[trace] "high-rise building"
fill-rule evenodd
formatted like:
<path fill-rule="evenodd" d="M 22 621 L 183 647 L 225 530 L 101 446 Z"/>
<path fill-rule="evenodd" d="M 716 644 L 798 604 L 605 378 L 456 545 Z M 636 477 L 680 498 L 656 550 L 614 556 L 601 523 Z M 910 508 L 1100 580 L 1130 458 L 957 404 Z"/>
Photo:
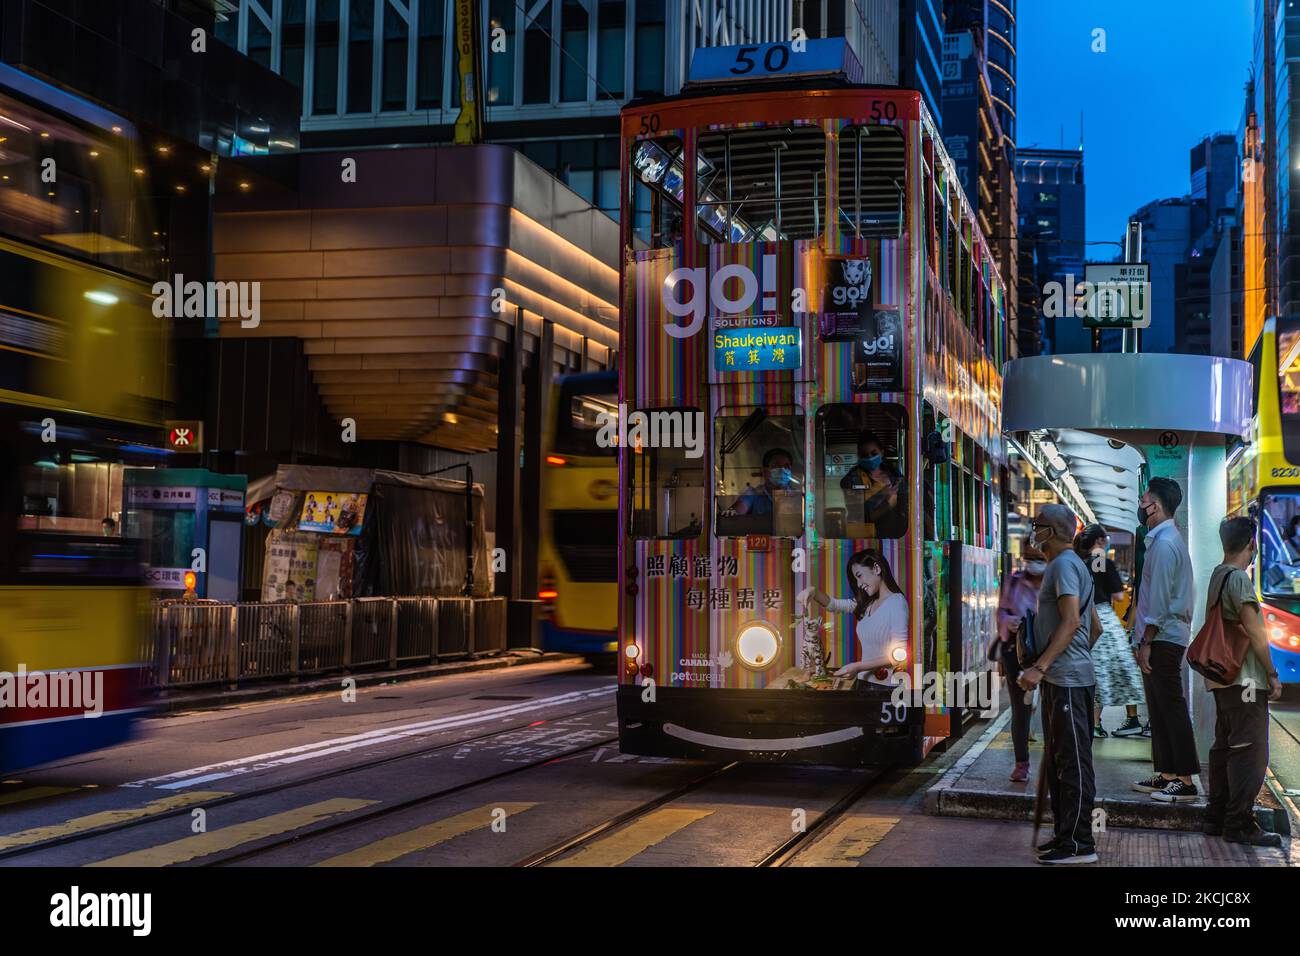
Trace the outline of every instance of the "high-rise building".
<path fill-rule="evenodd" d="M 1086 226 L 1084 155 L 1082 149 L 1072 150 L 1022 148 L 1017 151 L 1016 165 L 1019 205 L 1018 233 L 1020 254 L 1020 346 L 1022 354 L 1090 352 L 1091 338 L 1077 317 L 1044 315 L 1045 288 L 1049 282 L 1057 282 L 1067 295 L 1084 274 Z"/>
<path fill-rule="evenodd" d="M 1001 125 L 1003 113 L 993 92 L 994 74 L 988 56 L 995 42 L 985 24 L 991 1 L 950 3 L 946 4 L 943 64 L 943 134 L 946 147 L 955 164 L 962 185 L 984 233 L 1008 291 L 1017 289 L 1019 282 L 1019 253 L 1017 243 L 1018 209 L 1014 142 Z M 1017 296 L 1008 297 L 1008 318 L 1016 353 L 1019 345 Z"/>
<path fill-rule="evenodd" d="M 1237 357 L 1248 357 L 1268 315 L 1268 280 L 1266 270 L 1265 160 L 1256 108 L 1256 83 L 1252 77 L 1246 88 L 1246 98 L 1240 130 L 1242 164 L 1239 197 L 1240 246 L 1241 250 L 1240 283 L 1242 302 L 1242 328 L 1241 351 L 1234 353 Z"/>
<path fill-rule="evenodd" d="M 900 72 L 899 85 L 919 90 L 936 123 L 942 130 L 942 78 L 941 65 L 944 37 L 942 0 L 902 0 L 900 10 L 899 66 Z"/>
<path fill-rule="evenodd" d="M 987 63 L 987 79 L 998 117 L 998 124 L 1007 145 L 1014 148 L 1016 140 L 1016 33 L 1015 0 L 944 0 L 945 31 L 952 33 L 970 31 L 984 35 L 984 57 Z"/>
<path fill-rule="evenodd" d="M 1197 215 L 1196 204 L 1187 196 L 1151 201 L 1130 216 L 1143 224 L 1143 260 L 1151 264 L 1151 325 L 1140 333 L 1140 350 L 1144 352 L 1177 352 L 1176 314 L 1178 302 L 1177 268 L 1187 262 L 1197 237 L 1193 231 Z"/>
<path fill-rule="evenodd" d="M 1293 219 L 1293 210 L 1300 214 L 1300 181 L 1294 173 L 1300 163 L 1300 139 L 1296 138 L 1293 117 L 1300 116 L 1300 10 L 1295 10 L 1292 2 L 1278 8 L 1274 17 L 1274 73 L 1266 74 L 1275 81 L 1274 96 L 1273 137 L 1270 144 L 1269 132 L 1265 130 L 1265 150 L 1272 154 L 1275 191 L 1268 210 L 1276 257 L 1276 297 L 1273 304 L 1278 314 L 1287 315 L 1300 310 L 1300 223 Z"/>

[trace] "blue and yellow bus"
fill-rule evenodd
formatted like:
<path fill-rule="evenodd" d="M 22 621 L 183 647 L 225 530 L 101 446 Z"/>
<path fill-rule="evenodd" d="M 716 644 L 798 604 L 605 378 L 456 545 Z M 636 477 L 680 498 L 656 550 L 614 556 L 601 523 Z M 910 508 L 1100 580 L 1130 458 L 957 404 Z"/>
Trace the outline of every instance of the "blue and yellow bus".
<path fill-rule="evenodd" d="M 145 655 L 145 598 L 141 574 L 142 543 L 125 535 L 124 468 L 161 463 L 168 331 L 152 314 L 148 282 L 158 274 L 157 235 L 137 174 L 139 145 L 127 121 L 11 68 L 0 64 L 0 116 L 4 121 L 4 175 L 0 183 L 0 622 L 0 771 L 29 766 L 124 740 L 136 714 Z M 48 159 L 58 171 L 54 183 L 41 177 Z"/>
<path fill-rule="evenodd" d="M 1267 319 L 1249 357 L 1254 369 L 1253 415 L 1249 440 L 1231 450 L 1228 461 L 1228 514 L 1248 514 L 1256 518 L 1259 527 L 1258 552 L 1254 572 L 1274 665 L 1283 683 L 1300 683 L 1300 422 L 1300 318 L 1277 318 Z"/>
<path fill-rule="evenodd" d="M 602 423 L 617 414 L 617 374 L 611 371 L 569 375 L 556 380 L 551 399 L 543 476 L 539 592 L 544 608 L 542 631 L 544 649 L 599 656 L 616 653 L 617 585 L 617 471 L 614 447 L 602 447 L 598 440 Z"/>

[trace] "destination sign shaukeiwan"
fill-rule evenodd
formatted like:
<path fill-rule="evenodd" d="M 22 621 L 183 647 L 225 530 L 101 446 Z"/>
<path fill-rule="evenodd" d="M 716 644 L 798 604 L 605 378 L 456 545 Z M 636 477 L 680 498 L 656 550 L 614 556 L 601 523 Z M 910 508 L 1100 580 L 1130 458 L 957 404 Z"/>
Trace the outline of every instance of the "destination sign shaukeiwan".
<path fill-rule="evenodd" d="M 779 327 L 715 329 L 713 335 L 714 368 L 718 371 L 753 372 L 797 369 L 802 366 L 801 330 L 797 327 Z"/>

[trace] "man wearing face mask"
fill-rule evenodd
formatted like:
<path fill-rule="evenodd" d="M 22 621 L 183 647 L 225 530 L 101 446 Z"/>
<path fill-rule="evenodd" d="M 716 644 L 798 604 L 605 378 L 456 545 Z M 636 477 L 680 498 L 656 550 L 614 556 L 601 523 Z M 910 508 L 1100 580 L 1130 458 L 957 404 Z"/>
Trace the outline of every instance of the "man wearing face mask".
<path fill-rule="evenodd" d="M 1138 666 L 1143 673 L 1152 739 L 1153 776 L 1133 783 L 1135 791 L 1148 793 L 1157 801 L 1174 803 L 1195 801 L 1200 795 L 1191 777 L 1200 771 L 1194 736 L 1182 682 L 1182 664 L 1190 639 L 1194 586 L 1190 555 L 1173 517 L 1182 500 L 1181 488 L 1171 478 L 1153 477 L 1139 503 L 1139 517 L 1148 529 L 1135 621 Z"/>
<path fill-rule="evenodd" d="M 842 477 L 841 487 L 845 492 L 845 499 L 850 523 L 866 522 L 874 526 L 874 538 L 897 538 L 906 533 L 906 493 L 902 474 L 884 458 L 884 444 L 874 432 L 866 431 L 860 435 L 858 442 L 859 461 Z"/>
<path fill-rule="evenodd" d="M 771 448 L 762 457 L 763 484 L 757 487 L 749 486 L 735 501 L 731 509 L 738 515 L 769 516 L 773 515 L 773 491 L 791 489 L 795 483 L 792 468 L 793 456 L 783 448 Z"/>

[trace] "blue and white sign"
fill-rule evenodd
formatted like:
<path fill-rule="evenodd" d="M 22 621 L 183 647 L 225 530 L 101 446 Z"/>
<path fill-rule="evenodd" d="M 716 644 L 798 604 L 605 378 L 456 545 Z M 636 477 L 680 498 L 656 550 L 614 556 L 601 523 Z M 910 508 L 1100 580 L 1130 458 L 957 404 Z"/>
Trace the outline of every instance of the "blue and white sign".
<path fill-rule="evenodd" d="M 732 46 L 702 47 L 695 51 L 688 80 L 690 84 L 708 84 L 749 80 L 822 75 L 842 75 L 851 82 L 861 82 L 861 67 L 845 39 L 834 38 Z"/>
<path fill-rule="evenodd" d="M 715 329 L 713 335 L 714 369 L 725 372 L 754 372 L 799 369 L 802 363 L 801 330 L 798 326 L 778 327 L 751 327 L 731 329 Z"/>

